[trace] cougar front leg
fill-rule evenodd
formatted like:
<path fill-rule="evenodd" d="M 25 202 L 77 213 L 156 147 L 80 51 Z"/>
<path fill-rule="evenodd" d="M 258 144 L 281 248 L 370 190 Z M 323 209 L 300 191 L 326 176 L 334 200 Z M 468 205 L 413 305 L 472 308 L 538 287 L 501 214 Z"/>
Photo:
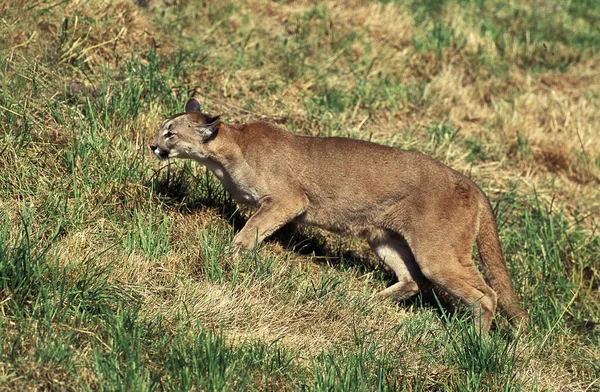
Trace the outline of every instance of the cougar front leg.
<path fill-rule="evenodd" d="M 308 205 L 308 200 L 304 194 L 295 196 L 290 194 L 280 197 L 268 196 L 262 199 L 258 211 L 249 219 L 244 227 L 235 237 L 233 241 L 233 247 L 240 248 L 251 250 L 269 236 L 281 227 L 303 213 L 304 213 Z"/>

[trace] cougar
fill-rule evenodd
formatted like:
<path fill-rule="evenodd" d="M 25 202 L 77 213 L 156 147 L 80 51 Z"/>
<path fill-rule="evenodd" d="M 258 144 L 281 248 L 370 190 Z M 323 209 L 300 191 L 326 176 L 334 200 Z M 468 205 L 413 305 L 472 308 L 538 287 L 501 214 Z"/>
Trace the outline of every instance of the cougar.
<path fill-rule="evenodd" d="M 285 224 L 290 223 L 310 225 L 339 234 L 357 236 L 366 240 L 373 251 L 397 276 L 398 282 L 378 293 L 379 297 L 409 297 L 434 284 L 472 308 L 475 324 L 485 332 L 490 329 L 497 304 L 514 325 L 527 320 L 528 316 L 520 307 L 504 261 L 492 206 L 483 191 L 469 178 L 426 155 L 354 139 L 338 137 L 315 137 L 294 135 L 266 122 L 231 125 L 221 122 L 219 117 L 202 113 L 199 100 L 192 98 L 186 102 L 184 112 L 170 117 L 162 123 L 149 147 L 159 159 L 179 158 L 195 160 L 209 169 L 238 203 L 251 205 L 258 208 L 233 240 L 233 246 L 239 249 L 252 249 Z M 473 242 L 477 243 L 488 285 L 472 260 Z"/>

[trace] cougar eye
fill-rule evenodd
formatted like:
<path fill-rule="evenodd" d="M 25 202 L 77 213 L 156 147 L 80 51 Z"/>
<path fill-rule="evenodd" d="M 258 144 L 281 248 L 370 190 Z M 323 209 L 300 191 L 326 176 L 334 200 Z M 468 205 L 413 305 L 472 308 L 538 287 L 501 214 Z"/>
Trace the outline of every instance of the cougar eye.
<path fill-rule="evenodd" d="M 172 126 L 174 124 L 170 123 L 167 127 L 167 129 L 163 132 L 163 136 L 165 139 L 169 139 L 175 135 L 173 134 L 175 133 L 171 132 Z"/>

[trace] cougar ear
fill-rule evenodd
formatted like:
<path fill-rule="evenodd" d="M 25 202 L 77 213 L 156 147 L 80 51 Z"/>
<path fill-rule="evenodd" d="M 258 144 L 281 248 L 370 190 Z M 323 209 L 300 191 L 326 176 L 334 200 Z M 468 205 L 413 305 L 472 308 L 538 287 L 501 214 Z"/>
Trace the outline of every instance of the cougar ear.
<path fill-rule="evenodd" d="M 197 127 L 197 129 L 201 134 L 203 141 L 207 142 L 215 137 L 217 133 L 217 126 L 220 119 L 220 115 L 212 117 L 207 117 L 206 124 Z"/>
<path fill-rule="evenodd" d="M 186 103 L 184 108 L 184 112 L 186 113 L 195 112 L 200 112 L 201 108 L 200 102 L 196 99 L 194 98 L 190 98 Z"/>
<path fill-rule="evenodd" d="M 212 125 L 216 126 L 220 119 L 220 115 L 218 115 L 216 116 L 210 117 L 210 116 L 206 118 L 207 125 Z"/>

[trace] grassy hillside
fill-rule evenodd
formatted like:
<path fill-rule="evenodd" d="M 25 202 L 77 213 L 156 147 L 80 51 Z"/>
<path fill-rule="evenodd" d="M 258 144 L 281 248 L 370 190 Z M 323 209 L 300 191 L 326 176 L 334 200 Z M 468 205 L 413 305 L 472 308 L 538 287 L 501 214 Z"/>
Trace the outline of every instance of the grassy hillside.
<path fill-rule="evenodd" d="M 600 2 L 586 0 L 558 2 L 493 0 L 313 1 L 69 0 L 7 0 L 0 7 L 0 390 L 287 390 L 344 391 L 386 390 L 593 391 L 600 387 L 600 238 L 598 231 L 600 195 Z M 147 146 L 162 119 L 178 112 L 191 94 L 204 102 L 205 110 L 231 123 L 265 119 L 297 134 L 347 136 L 427 153 L 475 179 L 495 204 L 503 247 L 515 287 L 533 320 L 528 333 L 517 333 L 499 316 L 496 330 L 482 340 L 471 329 L 468 310 L 435 292 L 398 303 L 374 301 L 370 296 L 393 279 L 361 241 L 306 228 L 293 236 L 281 233 L 238 263 L 231 256 L 229 243 L 251 211 L 239 210 L 217 181 L 199 165 L 180 161 L 166 163 L 155 160 Z"/>

